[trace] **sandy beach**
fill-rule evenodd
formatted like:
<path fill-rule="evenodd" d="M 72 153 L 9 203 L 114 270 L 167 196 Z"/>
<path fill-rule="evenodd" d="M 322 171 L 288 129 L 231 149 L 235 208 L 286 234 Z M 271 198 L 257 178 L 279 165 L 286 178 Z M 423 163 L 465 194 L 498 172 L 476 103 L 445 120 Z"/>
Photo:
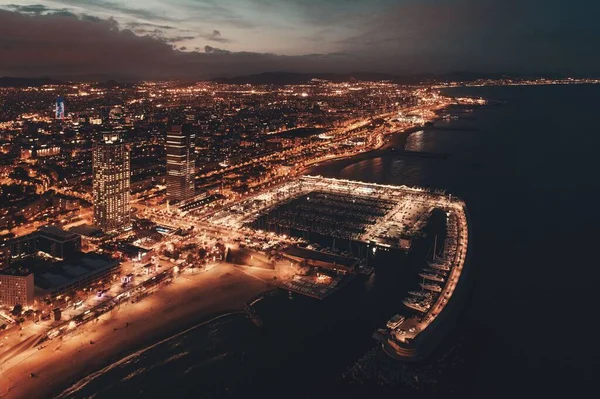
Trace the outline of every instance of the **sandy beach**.
<path fill-rule="evenodd" d="M 386 135 L 386 139 L 381 146 L 364 152 L 349 156 L 342 156 L 325 161 L 320 163 L 307 166 L 302 170 L 301 174 L 318 175 L 323 168 L 331 167 L 333 164 L 339 168 L 368 159 L 377 157 L 390 151 L 391 148 L 395 148 L 398 151 L 402 151 L 409 136 L 411 134 L 420 130 L 424 130 L 422 126 L 415 126 Z"/>
<path fill-rule="evenodd" d="M 29 351 L 0 365 L 0 398 L 41 398 L 54 397 L 83 378 L 144 348 L 222 314 L 242 310 L 249 300 L 274 287 L 262 281 L 272 279 L 271 275 L 252 268 L 237 268 L 230 264 L 223 263 L 209 271 L 196 274 L 185 274 L 179 277 L 169 286 L 135 304 L 127 304 L 112 312 L 101 316 L 98 321 L 82 326 L 66 337 L 45 342 L 43 349 Z M 329 160 L 319 165 L 307 166 L 302 173 L 313 173 L 325 164 L 355 162 L 363 158 L 370 158 L 393 147 L 402 148 L 409 134 L 421 128 L 414 127 L 392 134 L 379 148 L 352 156 Z"/>
<path fill-rule="evenodd" d="M 100 317 L 98 321 L 84 325 L 65 337 L 45 342 L 43 349 L 29 351 L 10 360 L 0 366 L 0 398 L 26 398 L 31 399 L 53 397 L 88 375 L 156 342 L 224 313 L 242 310 L 247 302 L 261 293 L 273 288 L 258 279 L 250 277 L 229 264 L 221 264 L 210 270 L 202 273 L 181 275 L 168 286 L 135 304 L 127 304 Z"/>

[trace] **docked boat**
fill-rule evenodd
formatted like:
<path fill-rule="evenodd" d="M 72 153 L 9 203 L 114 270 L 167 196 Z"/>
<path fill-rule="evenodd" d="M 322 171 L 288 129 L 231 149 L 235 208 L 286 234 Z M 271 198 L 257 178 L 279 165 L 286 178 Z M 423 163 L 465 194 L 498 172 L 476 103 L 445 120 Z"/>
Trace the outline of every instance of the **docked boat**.
<path fill-rule="evenodd" d="M 447 271 L 442 270 L 438 269 L 428 268 L 423 268 L 422 270 L 427 273 L 438 274 L 443 277 L 447 276 Z"/>
<path fill-rule="evenodd" d="M 444 257 L 437 256 L 437 234 L 434 241 L 432 260 L 427 262 L 427 263 L 431 268 L 448 271 L 450 270 L 450 268 L 446 263 Z"/>
<path fill-rule="evenodd" d="M 424 291 L 409 291 L 408 294 L 409 294 L 416 297 L 421 298 L 427 297 L 431 295 L 431 293 Z"/>
<path fill-rule="evenodd" d="M 449 269 L 451 268 L 447 265 L 442 263 L 438 263 L 428 262 L 428 264 L 431 268 L 447 271 L 451 270 Z"/>
<path fill-rule="evenodd" d="M 428 303 L 414 302 L 407 300 L 403 300 L 403 304 L 408 307 L 415 310 L 419 311 L 423 313 L 427 312 L 431 306 L 432 305 Z"/>
<path fill-rule="evenodd" d="M 442 290 L 443 289 L 439 286 L 435 284 L 432 284 L 420 283 L 420 285 L 423 289 L 428 290 L 434 292 L 441 292 Z"/>
<path fill-rule="evenodd" d="M 405 317 L 398 314 L 396 314 L 387 322 L 386 327 L 390 329 L 394 329 L 404 322 L 405 318 Z"/>
<path fill-rule="evenodd" d="M 418 275 L 422 277 L 425 279 L 429 280 L 443 283 L 445 280 L 443 277 L 439 276 L 436 274 L 425 273 L 421 273 Z"/>

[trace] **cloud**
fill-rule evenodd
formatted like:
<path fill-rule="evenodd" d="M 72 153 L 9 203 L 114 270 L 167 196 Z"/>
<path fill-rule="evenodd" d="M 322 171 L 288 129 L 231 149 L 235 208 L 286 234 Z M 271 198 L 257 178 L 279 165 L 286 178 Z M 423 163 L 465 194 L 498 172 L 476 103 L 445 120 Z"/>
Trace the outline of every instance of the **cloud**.
<path fill-rule="evenodd" d="M 249 52 L 233 52 L 209 46 L 204 47 L 204 52 L 176 49 L 162 39 L 149 36 L 137 36 L 131 29 L 120 29 L 115 20 L 92 20 L 60 15 L 26 15 L 14 12 L 0 11 L 0 49 L 2 56 L 0 67 L 0 76 L 12 76 L 35 77 L 45 75 L 60 79 L 83 80 L 92 80 L 112 78 L 126 80 L 149 79 L 198 79 L 282 70 L 311 72 L 332 71 L 339 69 L 337 62 L 338 56 L 281 56 L 273 54 Z"/>
<path fill-rule="evenodd" d="M 223 37 L 222 38 L 221 32 L 218 30 L 213 30 L 212 33 L 208 34 L 203 34 L 199 35 L 199 36 L 211 41 L 222 43 L 228 43 L 232 41 Z"/>
<path fill-rule="evenodd" d="M 134 21 L 130 21 L 125 24 L 125 26 L 129 29 L 149 29 L 153 30 L 156 29 L 165 30 L 169 30 L 176 29 L 172 26 L 168 25 L 163 25 L 151 23 L 139 22 Z"/>
<path fill-rule="evenodd" d="M 192 40 L 196 38 L 196 36 L 176 36 L 172 37 L 166 37 L 161 40 L 163 40 L 168 43 L 174 43 L 184 41 Z"/>
<path fill-rule="evenodd" d="M 103 0 L 90 0 L 68 1 L 62 0 L 68 4 L 79 5 L 85 9 L 94 10 L 100 9 L 105 12 L 109 12 L 118 15 L 123 15 L 146 21 L 155 21 L 159 22 L 170 21 L 176 21 L 176 19 L 170 18 L 168 14 L 151 7 L 143 7 L 143 8 L 127 6 L 123 1 L 119 2 Z"/>
<path fill-rule="evenodd" d="M 366 14 L 361 19 L 351 18 L 353 28 L 348 36 L 337 40 L 343 52 L 370 57 L 374 64 L 386 63 L 389 68 L 401 72 L 419 71 L 438 72 L 460 69 L 484 71 L 529 72 L 538 73 L 563 71 L 570 69 L 592 74 L 600 72 L 600 58 L 591 43 L 595 37 L 596 43 L 600 42 L 600 30 L 595 27 L 594 19 L 600 10 L 600 3 L 566 7 L 558 0 L 455 0 L 451 1 L 404 1 Z"/>
<path fill-rule="evenodd" d="M 0 6 L 6 9 L 22 13 L 38 15 L 51 11 L 57 11 L 40 4 L 30 5 L 25 5 L 9 4 L 4 6 Z"/>
<path fill-rule="evenodd" d="M 206 45 L 204 48 L 205 53 L 210 54 L 231 54 L 231 51 L 226 50 L 212 47 L 213 46 Z"/>
<path fill-rule="evenodd" d="M 145 10 L 139 11 L 141 0 L 120 3 L 101 0 L 40 0 L 41 4 L 0 6 L 8 11 L 0 11 L 0 75 L 34 76 L 49 75 L 58 78 L 84 78 L 102 76 L 139 78 L 198 78 L 283 70 L 302 72 L 352 72 L 357 70 L 398 74 L 460 70 L 537 73 L 571 71 L 587 74 L 600 74 L 600 53 L 596 49 L 600 36 L 595 19 L 600 12 L 600 2 L 574 3 L 566 8 L 562 0 L 330 0 L 231 0 L 227 2 L 212 0 L 179 0 L 175 3 L 144 0 Z"/>

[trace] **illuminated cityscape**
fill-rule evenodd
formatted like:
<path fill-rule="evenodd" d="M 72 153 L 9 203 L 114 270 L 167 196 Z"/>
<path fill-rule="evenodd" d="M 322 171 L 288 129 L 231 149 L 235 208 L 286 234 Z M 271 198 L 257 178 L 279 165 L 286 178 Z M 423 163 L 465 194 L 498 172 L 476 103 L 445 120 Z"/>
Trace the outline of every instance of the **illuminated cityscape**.
<path fill-rule="evenodd" d="M 490 106 L 490 102 L 480 97 L 449 96 L 440 91 L 454 83 L 406 86 L 388 82 L 355 81 L 339 83 L 315 79 L 300 85 L 241 85 L 201 82 L 184 86 L 171 82 L 153 82 L 105 87 L 91 83 L 1 89 L 1 95 L 10 103 L 31 105 L 10 108 L 1 127 L 3 171 L 2 248 L 1 300 L 7 340 L 26 353 L 34 341 L 41 348 L 73 334 L 97 341 L 96 322 L 130 307 L 131 317 L 145 308 L 148 295 L 166 290 L 186 290 L 177 282 L 183 275 L 202 287 L 211 275 L 238 269 L 245 288 L 255 290 L 246 278 L 291 293 L 321 300 L 339 293 L 354 280 L 371 276 L 377 265 L 399 261 L 408 262 L 428 244 L 435 249 L 426 266 L 412 275 L 423 280 L 404 293 L 396 314 L 372 334 L 388 357 L 411 362 L 428 357 L 464 297 L 462 277 L 468 267 L 470 228 L 466 203 L 440 190 L 304 176 L 315 165 L 382 150 L 395 156 L 439 158 L 445 155 L 390 147 L 394 136 L 441 128 L 461 117 L 468 121 L 474 108 Z M 69 112 L 60 118 L 45 104 L 58 95 L 69 99 Z M 507 85 L 515 82 L 488 81 L 475 84 Z M 568 80 L 567 84 L 597 82 Z M 5 362 L 21 357 L 7 355 Z M 19 325 L 20 334 L 10 334 Z"/>
<path fill-rule="evenodd" d="M 580 199 L 594 197 L 599 187 L 592 166 L 598 144 L 593 132 L 600 80 L 596 58 L 575 44 L 596 37 L 584 25 L 546 4 L 514 5 L 451 1 L 440 4 L 299 1 L 161 2 L 52 2 L 0 4 L 0 101 L 0 397 L 6 398 L 319 397 L 501 398 L 515 396 L 583 396 L 570 380 L 587 378 L 596 358 L 586 346 L 594 331 L 575 325 L 557 326 L 581 338 L 562 346 L 545 325 L 564 315 L 578 320 L 595 289 L 578 285 L 595 277 L 577 245 L 594 245 L 595 215 Z M 572 277 L 571 264 L 585 268 Z"/>
<path fill-rule="evenodd" d="M 443 330 L 435 320 L 453 312 L 445 308 L 460 302 L 458 289 L 469 252 L 468 212 L 465 203 L 440 191 L 303 176 L 314 165 L 384 148 L 405 156 L 434 157 L 438 155 L 391 149 L 387 143 L 394 135 L 452 122 L 460 113 L 489 104 L 484 98 L 444 96 L 437 85 L 404 86 L 388 82 L 333 82 L 314 80 L 302 85 L 254 86 L 200 82 L 186 87 L 170 82 L 151 82 L 106 88 L 89 83 L 66 86 L 51 85 L 24 89 L 1 89 L 4 98 L 32 104 L 30 109 L 14 109 L 2 126 L 5 194 L 9 200 L 3 210 L 2 318 L 12 326 L 15 321 L 32 326 L 23 329 L 33 341 L 48 343 L 77 331 L 90 331 L 88 326 L 117 308 L 127 307 L 181 277 L 221 269 L 232 263 L 246 275 L 292 293 L 322 299 L 334 294 L 359 276 L 370 276 L 377 264 L 405 257 L 433 240 L 422 232 L 441 211 L 448 216 L 438 235 L 446 237 L 443 249 L 419 274 L 424 280 L 404 297 L 405 315 L 396 315 L 374 333 L 386 354 L 395 359 L 421 359 L 436 348 L 431 342 Z M 59 93 L 70 101 L 69 113 L 53 119 L 41 104 Z M 25 349 L 30 342 L 14 338 Z M 171 123 L 183 116 L 186 124 Z"/>

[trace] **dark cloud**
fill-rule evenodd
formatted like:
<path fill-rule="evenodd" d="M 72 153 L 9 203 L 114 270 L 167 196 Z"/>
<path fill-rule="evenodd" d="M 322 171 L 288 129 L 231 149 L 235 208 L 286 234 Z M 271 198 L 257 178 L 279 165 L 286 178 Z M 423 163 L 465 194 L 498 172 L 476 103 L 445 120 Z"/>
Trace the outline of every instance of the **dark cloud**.
<path fill-rule="evenodd" d="M 203 34 L 199 36 L 211 41 L 222 43 L 228 43 L 232 41 L 223 37 L 222 38 L 221 32 L 218 30 L 213 30 L 213 32 L 209 34 Z"/>
<path fill-rule="evenodd" d="M 227 50 L 217 48 L 211 47 L 213 46 L 206 45 L 204 48 L 205 53 L 210 54 L 231 54 L 231 52 Z"/>
<path fill-rule="evenodd" d="M 132 22 L 128 22 L 125 26 L 129 29 L 133 29 L 132 30 L 137 28 L 142 29 L 146 29 L 153 30 L 157 29 L 164 30 L 169 30 L 176 29 L 172 26 L 168 25 L 163 25 L 150 23 L 131 21 Z"/>
<path fill-rule="evenodd" d="M 168 42 L 175 42 L 183 40 L 186 40 L 186 38 L 196 38 L 193 36 L 185 36 L 187 37 L 177 36 L 171 37 L 167 35 L 176 28 L 168 25 L 164 25 L 149 23 L 131 21 L 124 24 L 125 28 L 130 30 L 140 36 L 146 36 L 146 35 L 157 38 L 162 39 Z M 168 36 L 171 40 L 166 39 Z"/>
<path fill-rule="evenodd" d="M 426 71 L 440 72 L 459 69 L 486 71 L 529 72 L 541 73 L 578 70 L 584 73 L 600 73 L 600 57 L 595 48 L 600 41 L 600 32 L 595 21 L 600 12 L 600 2 L 588 2 L 585 6 L 580 3 L 567 6 L 559 0 L 454 0 L 450 1 L 409 1 L 394 5 L 378 11 L 364 14 L 362 18 L 351 18 L 353 29 L 356 33 L 338 41 L 342 51 L 370 58 L 374 65 L 386 64 L 391 71 L 403 72 Z"/>
<path fill-rule="evenodd" d="M 128 29 L 120 30 L 114 20 L 93 21 L 59 15 L 26 15 L 0 10 L 0 49 L 2 56 L 0 67 L 0 76 L 12 76 L 35 77 L 44 75 L 62 79 L 104 79 L 108 78 L 127 79 L 163 79 L 170 78 L 197 79 L 281 70 L 314 72 L 338 70 L 338 56 L 283 56 L 246 52 L 232 52 L 208 46 L 201 52 L 186 52 L 175 49 L 163 40 L 147 36 L 140 37 Z"/>
<path fill-rule="evenodd" d="M 102 7 L 102 9 L 127 15 L 132 17 L 149 21 L 156 21 L 163 22 L 170 19 L 168 15 L 158 14 L 150 9 L 129 7 L 125 5 L 125 2 L 121 1 L 118 2 L 105 0 L 78 0 L 74 3 L 84 8 L 89 5 L 90 9 Z"/>
<path fill-rule="evenodd" d="M 51 9 L 45 6 L 40 4 L 32 5 L 23 5 L 9 4 L 3 7 L 7 8 L 6 9 L 22 13 L 39 15 L 45 13 L 52 11 L 59 11 L 57 10 Z"/>
<path fill-rule="evenodd" d="M 161 40 L 163 40 L 168 43 L 174 43 L 182 41 L 191 40 L 196 38 L 196 36 L 169 36 L 171 37 L 166 37 Z"/>
<path fill-rule="evenodd" d="M 115 20 L 105 20 L 38 5 L 26 6 L 3 6 L 14 11 L 0 11 L 0 75 L 27 76 L 49 75 L 58 78 L 72 78 L 101 76 L 138 78 L 195 78 L 283 70 L 302 72 L 339 72 L 366 71 L 391 73 L 440 72 L 459 70 L 538 73 L 572 71 L 584 74 L 600 74 L 600 32 L 595 17 L 600 14 L 600 2 L 574 2 L 567 7 L 562 0 L 412 0 L 332 1 L 302 0 L 253 0 L 259 7 L 300 10 L 303 19 L 312 21 L 309 28 L 293 37 L 302 37 L 309 56 L 288 56 L 223 49 L 225 42 L 242 46 L 243 38 L 216 30 L 207 33 L 186 31 L 175 21 L 153 17 L 119 26 Z M 222 20 L 253 27 L 257 20 L 241 18 L 231 7 L 215 1 L 196 3 L 217 21 L 214 26 L 224 27 Z M 126 9 L 124 5 L 100 0 L 94 4 Z M 299 52 L 300 44 L 290 41 L 289 53 Z M 195 51 L 182 50 L 181 44 L 194 47 Z M 216 46 L 201 47 L 203 39 Z M 334 53 L 320 54 L 324 48 Z"/>
<path fill-rule="evenodd" d="M 140 28 L 132 28 L 131 30 L 135 33 L 140 36 L 148 35 L 154 37 L 160 38 L 164 36 L 164 31 L 158 28 L 152 29 L 143 28 L 139 27 Z"/>
<path fill-rule="evenodd" d="M 23 5 L 9 4 L 7 5 L 0 5 L 0 10 L 4 9 L 5 10 L 12 11 L 28 15 L 38 16 L 45 15 L 53 15 L 71 17 L 94 21 L 98 22 L 102 20 L 97 17 L 91 15 L 83 14 L 76 14 L 70 11 L 66 8 L 51 8 L 41 4 L 27 5 Z"/>

